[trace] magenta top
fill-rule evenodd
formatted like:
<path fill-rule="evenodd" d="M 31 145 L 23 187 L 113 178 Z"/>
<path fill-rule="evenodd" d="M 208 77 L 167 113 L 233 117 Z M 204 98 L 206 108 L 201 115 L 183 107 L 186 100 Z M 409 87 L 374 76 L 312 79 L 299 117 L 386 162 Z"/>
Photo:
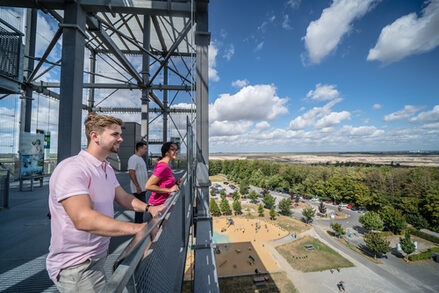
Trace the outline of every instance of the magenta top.
<path fill-rule="evenodd" d="M 158 161 L 155 166 L 154 170 L 153 175 L 160 178 L 160 180 L 158 184 L 159 187 L 164 188 L 170 188 L 175 185 L 175 178 L 172 172 L 170 167 L 165 163 L 160 161 Z M 154 205 L 159 205 L 164 203 L 168 197 L 169 197 L 170 193 L 158 193 L 152 192 L 150 197 L 148 201 L 149 204 Z"/>
<path fill-rule="evenodd" d="M 113 218 L 114 214 L 113 204 L 115 196 L 115 188 L 119 186 L 118 181 L 112 168 L 107 161 L 102 162 L 86 151 L 82 151 L 77 155 L 66 159 L 58 164 L 51 176 L 49 186 L 49 205 L 51 216 L 51 240 L 46 263 L 50 278 L 55 281 L 61 269 L 82 263 L 92 257 L 100 254 L 108 250 L 110 238 L 89 233 L 85 231 L 77 230 L 72 221 L 63 207 L 61 201 L 70 197 L 83 194 L 88 194 L 92 203 L 93 209 L 98 212 L 109 217 Z"/>

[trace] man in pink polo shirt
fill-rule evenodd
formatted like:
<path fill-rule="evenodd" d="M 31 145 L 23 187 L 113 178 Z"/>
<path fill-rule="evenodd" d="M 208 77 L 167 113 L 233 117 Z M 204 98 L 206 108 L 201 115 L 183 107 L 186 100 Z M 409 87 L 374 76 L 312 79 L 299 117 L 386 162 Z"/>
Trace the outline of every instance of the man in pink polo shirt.
<path fill-rule="evenodd" d="M 51 215 L 51 241 L 46 262 L 48 273 L 60 292 L 99 292 L 104 286 L 106 281 L 103 267 L 109 246 L 110 237 L 132 235 L 145 228 L 146 223 L 138 224 L 118 221 L 113 218 L 114 214 L 113 205 L 114 200 L 123 207 L 138 212 L 144 212 L 148 209 L 146 204 L 124 191 L 118 182 L 113 169 L 106 160 L 108 154 L 117 152 L 122 141 L 121 130 L 122 120 L 110 116 L 90 114 L 85 122 L 85 131 L 89 145 L 86 151 L 82 151 L 77 155 L 66 159 L 59 163 L 55 169 L 50 179 L 49 190 L 49 204 Z"/>

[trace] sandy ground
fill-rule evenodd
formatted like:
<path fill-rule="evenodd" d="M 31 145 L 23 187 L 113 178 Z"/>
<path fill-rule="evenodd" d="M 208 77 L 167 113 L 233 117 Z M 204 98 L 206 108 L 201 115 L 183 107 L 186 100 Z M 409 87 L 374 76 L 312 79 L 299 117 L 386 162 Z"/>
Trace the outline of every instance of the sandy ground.
<path fill-rule="evenodd" d="M 258 154 L 210 154 L 208 159 L 215 160 L 253 159 L 273 161 L 286 163 L 303 164 L 321 163 L 323 164 L 327 162 L 333 163 L 340 162 L 353 162 L 379 164 L 384 164 L 388 165 L 392 163 L 407 166 L 426 166 L 435 167 L 439 166 L 439 155 L 415 154 L 405 154 L 401 155 L 397 154 L 393 155 L 387 154 L 363 154 L 359 153 L 341 154 L 282 154 L 276 153 Z"/>
<path fill-rule="evenodd" d="M 229 226 L 228 224 L 227 217 L 215 217 L 213 220 L 213 228 L 215 233 L 228 236 L 230 243 L 217 243 L 217 249 L 221 253 L 215 253 L 218 277 L 255 273 L 255 268 L 260 272 L 266 272 L 279 271 L 280 269 L 267 250 L 266 243 L 269 241 L 279 239 L 289 235 L 289 232 L 263 219 L 247 219 L 243 217 L 232 217 L 234 224 Z M 185 280 L 190 278 L 188 267 L 191 265 L 189 256 L 186 266 Z M 256 225 L 261 228 L 255 229 Z"/>

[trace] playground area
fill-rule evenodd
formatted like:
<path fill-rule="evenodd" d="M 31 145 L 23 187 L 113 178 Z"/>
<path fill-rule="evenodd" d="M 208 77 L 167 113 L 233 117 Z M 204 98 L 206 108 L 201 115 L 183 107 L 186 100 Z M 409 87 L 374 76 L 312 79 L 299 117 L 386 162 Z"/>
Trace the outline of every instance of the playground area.
<path fill-rule="evenodd" d="M 281 228 L 264 218 L 250 219 L 242 217 L 215 217 L 213 220 L 213 228 L 215 234 L 227 236 L 229 243 L 217 243 L 217 248 L 215 252 L 215 258 L 219 277 L 240 275 L 245 274 L 254 274 L 256 269 L 261 273 L 280 270 L 266 248 L 267 242 L 285 237 L 291 233 Z M 189 256 L 186 265 L 186 270 L 185 279 L 190 279 L 189 266 L 192 266 Z"/>
<path fill-rule="evenodd" d="M 231 243 L 218 243 L 215 256 L 218 272 L 218 276 L 230 276 L 243 274 L 254 273 L 256 269 L 260 272 L 265 272 L 279 270 L 279 268 L 268 252 L 265 246 L 268 241 L 282 238 L 290 234 L 289 232 L 283 229 L 263 218 L 259 219 L 249 219 L 242 217 L 234 217 L 232 218 L 224 217 L 213 218 L 213 227 L 215 233 L 227 235 Z"/>

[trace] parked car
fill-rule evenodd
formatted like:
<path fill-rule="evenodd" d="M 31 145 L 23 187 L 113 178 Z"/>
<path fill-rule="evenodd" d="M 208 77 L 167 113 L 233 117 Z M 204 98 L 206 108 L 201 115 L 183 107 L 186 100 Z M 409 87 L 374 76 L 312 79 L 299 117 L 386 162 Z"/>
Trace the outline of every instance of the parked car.
<path fill-rule="evenodd" d="M 351 209 L 352 207 L 351 203 L 350 205 L 349 203 L 346 207 L 346 208 Z"/>
<path fill-rule="evenodd" d="M 223 184 L 228 185 L 230 183 L 226 182 L 223 182 Z"/>
<path fill-rule="evenodd" d="M 310 199 L 312 200 L 310 201 L 318 201 L 320 200 L 316 197 L 314 197 Z"/>
<path fill-rule="evenodd" d="M 340 203 L 339 206 L 342 207 L 347 207 L 347 204 L 343 203 Z"/>
<path fill-rule="evenodd" d="M 325 203 L 330 204 L 334 203 L 332 202 L 334 201 L 328 200 L 326 201 L 325 202 Z"/>
<path fill-rule="evenodd" d="M 230 197 L 229 198 L 233 197 L 232 194 L 227 194 L 226 197 Z"/>
<path fill-rule="evenodd" d="M 361 209 L 358 209 L 358 213 L 360 213 L 361 214 L 366 212 L 367 211 L 363 208 L 359 208 Z"/>

